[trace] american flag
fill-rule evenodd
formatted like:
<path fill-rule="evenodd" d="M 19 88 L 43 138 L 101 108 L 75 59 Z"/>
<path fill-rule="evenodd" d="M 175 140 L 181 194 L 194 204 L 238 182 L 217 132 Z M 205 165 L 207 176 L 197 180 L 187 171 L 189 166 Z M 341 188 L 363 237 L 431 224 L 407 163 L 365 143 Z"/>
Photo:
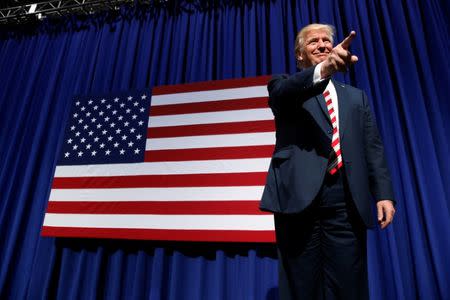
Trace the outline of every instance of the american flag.
<path fill-rule="evenodd" d="M 194 241 L 269 242 L 275 241 L 273 215 L 258 210 L 259 201 L 262 194 L 275 140 L 273 115 L 267 105 L 268 95 L 266 87 L 268 77 L 251 78 L 205 82 L 199 83 L 156 87 L 151 91 L 139 91 L 103 96 L 75 97 L 66 130 L 60 158 L 56 168 L 42 229 L 42 236 Z"/>

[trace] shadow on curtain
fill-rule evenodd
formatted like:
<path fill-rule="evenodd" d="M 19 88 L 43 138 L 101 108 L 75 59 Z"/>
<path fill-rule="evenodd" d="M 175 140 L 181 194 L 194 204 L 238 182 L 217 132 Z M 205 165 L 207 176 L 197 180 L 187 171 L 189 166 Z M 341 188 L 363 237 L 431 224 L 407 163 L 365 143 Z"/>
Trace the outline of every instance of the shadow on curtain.
<path fill-rule="evenodd" d="M 256 1 L 225 1 L 220 6 L 214 1 L 179 1 L 171 7 L 155 6 L 145 10 L 124 7 L 117 14 L 100 14 L 86 18 L 68 17 L 61 21 L 45 21 L 35 27 L 3 28 L 0 32 L 0 299 L 277 299 L 277 261 L 273 245 L 143 242 L 129 241 L 43 238 L 39 236 L 63 129 L 73 95 L 136 89 L 161 85 L 294 72 L 293 43 L 297 29 L 311 22 L 324 22 L 336 25 L 338 42 L 352 29 L 358 33 L 351 50 L 360 57 L 358 63 L 347 75 L 337 78 L 367 91 L 383 137 L 399 206 L 395 222 L 387 231 L 373 231 L 369 233 L 368 248 L 371 299 L 450 299 L 450 294 L 446 286 L 450 277 L 450 262 L 449 159 L 450 123 L 443 119 L 450 115 L 450 103 L 447 99 L 449 79 L 449 27 L 445 1 L 404 0 L 400 1 Z"/>

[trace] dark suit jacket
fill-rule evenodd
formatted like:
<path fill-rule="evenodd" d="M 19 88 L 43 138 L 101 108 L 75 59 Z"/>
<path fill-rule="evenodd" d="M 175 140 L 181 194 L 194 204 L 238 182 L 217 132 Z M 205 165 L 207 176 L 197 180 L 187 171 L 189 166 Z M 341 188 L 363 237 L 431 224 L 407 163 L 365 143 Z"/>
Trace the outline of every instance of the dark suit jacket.
<path fill-rule="evenodd" d="M 327 85 L 327 80 L 313 86 L 313 78 L 314 66 L 290 76 L 284 75 L 274 76 L 268 85 L 269 95 L 269 104 L 275 116 L 276 132 L 276 144 L 260 206 L 262 210 L 285 214 L 298 213 L 307 207 L 317 195 L 323 183 L 331 150 L 332 126 L 322 93 Z M 360 216 L 367 227 L 375 226 L 371 205 L 371 195 L 377 200 L 394 200 L 390 175 L 386 165 L 382 143 L 365 94 L 362 90 L 333 81 L 338 96 L 339 106 L 339 131 L 344 167 L 353 201 Z"/>

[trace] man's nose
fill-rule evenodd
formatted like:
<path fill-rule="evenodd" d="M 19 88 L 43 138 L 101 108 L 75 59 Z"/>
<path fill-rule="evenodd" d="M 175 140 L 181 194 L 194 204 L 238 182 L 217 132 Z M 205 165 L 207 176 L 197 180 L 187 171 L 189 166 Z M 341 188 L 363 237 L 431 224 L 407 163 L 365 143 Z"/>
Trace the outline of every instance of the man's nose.
<path fill-rule="evenodd" d="M 325 47 L 325 43 L 321 38 L 318 42 L 318 46 L 320 49 L 324 49 Z"/>

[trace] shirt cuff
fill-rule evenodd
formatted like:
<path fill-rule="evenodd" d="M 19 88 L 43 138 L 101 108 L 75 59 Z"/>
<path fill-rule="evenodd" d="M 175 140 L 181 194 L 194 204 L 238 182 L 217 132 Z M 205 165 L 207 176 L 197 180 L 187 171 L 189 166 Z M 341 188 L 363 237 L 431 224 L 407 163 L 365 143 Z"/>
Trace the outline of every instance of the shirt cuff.
<path fill-rule="evenodd" d="M 324 80 L 328 79 L 328 77 L 326 78 L 321 78 L 321 67 L 324 62 L 321 62 L 315 66 L 313 77 L 313 83 L 314 85 Z"/>

